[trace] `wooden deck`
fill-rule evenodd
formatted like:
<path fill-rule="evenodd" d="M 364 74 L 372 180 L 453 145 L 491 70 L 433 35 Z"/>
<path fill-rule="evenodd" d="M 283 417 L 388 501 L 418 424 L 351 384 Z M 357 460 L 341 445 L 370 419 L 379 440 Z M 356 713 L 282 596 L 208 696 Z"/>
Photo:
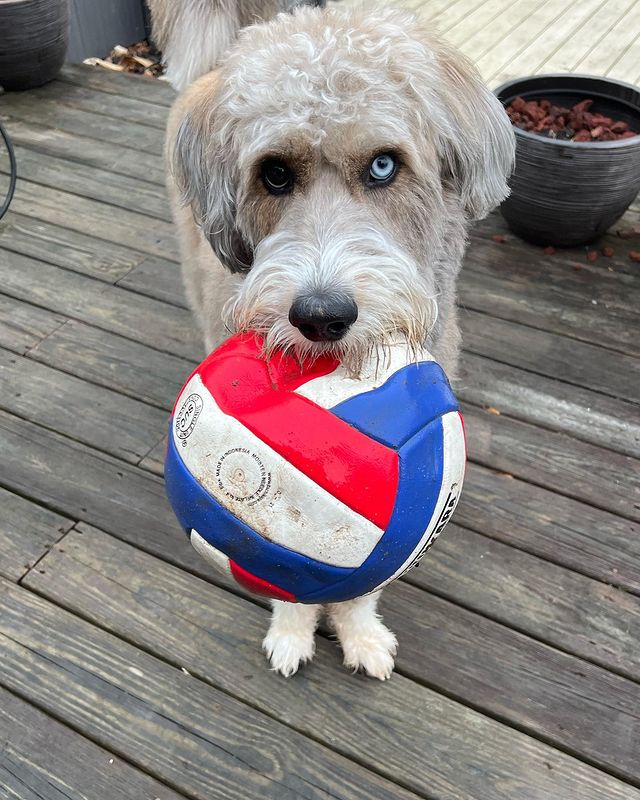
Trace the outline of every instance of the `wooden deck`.
<path fill-rule="evenodd" d="M 463 498 L 453 523 L 420 568 L 386 591 L 382 611 L 401 641 L 396 674 L 386 685 L 342 670 L 338 646 L 322 633 L 315 662 L 287 681 L 270 672 L 260 651 L 268 611 L 205 566 L 180 533 L 164 499 L 161 472 L 162 441 L 169 409 L 183 380 L 202 353 L 182 294 L 176 249 L 162 186 L 162 128 L 173 93 L 164 84 L 67 67 L 59 81 L 37 91 L 0 98 L 0 113 L 15 141 L 21 178 L 14 203 L 0 230 L 0 794 L 2 800 L 258 800 L 340 799 L 449 800 L 640 800 L 640 575 L 638 267 L 627 254 L 640 248 L 640 237 L 605 236 L 616 256 L 588 262 L 584 248 L 548 255 L 511 237 L 497 213 L 477 227 L 472 237 L 461 286 L 465 376 L 456 389 L 464 403 L 471 459 Z M 618 228 L 640 227 L 637 209 Z M 505 244 L 491 238 L 506 232 Z"/>
<path fill-rule="evenodd" d="M 389 0 L 394 3 L 414 10 L 477 63 L 483 76 L 492 87 L 508 80 L 529 74 L 563 72 L 579 72 L 596 75 L 605 75 L 634 84 L 640 83 L 640 0 L 580 0 L 574 3 L 563 0 Z M 363 0 L 345 0 L 353 5 L 360 4 Z"/>

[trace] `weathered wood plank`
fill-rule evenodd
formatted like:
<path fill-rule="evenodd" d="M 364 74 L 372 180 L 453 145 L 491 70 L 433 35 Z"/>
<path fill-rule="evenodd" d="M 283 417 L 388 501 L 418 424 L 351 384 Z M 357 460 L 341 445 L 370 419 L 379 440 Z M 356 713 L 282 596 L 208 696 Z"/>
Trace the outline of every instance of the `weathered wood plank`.
<path fill-rule="evenodd" d="M 73 524 L 71 520 L 52 512 L 0 487 L 0 575 L 14 581 L 19 580 Z"/>
<path fill-rule="evenodd" d="M 470 459 L 491 468 L 510 473 L 526 480 L 640 522 L 640 462 L 628 456 L 577 440 L 562 433 L 547 430 L 508 417 L 495 415 L 467 404 L 462 404 L 464 414 Z"/>
<path fill-rule="evenodd" d="M 417 796 L 384 779 L 221 692 L 15 586 L 2 584 L 2 649 L 7 667 L 0 679 L 5 686 L 60 718 L 99 743 L 196 800 L 244 800 L 248 797 L 293 800 L 400 798 L 408 800 Z M 604 779 L 614 792 L 610 797 L 634 797 L 617 781 Z M 587 768 L 585 784 L 596 784 L 599 773 Z M 595 797 L 606 797 L 595 785 Z"/>
<path fill-rule="evenodd" d="M 522 325 L 515 325 L 487 314 L 461 309 L 460 320 L 464 345 L 470 351 L 502 363 L 513 365 L 550 378 L 555 378 L 630 402 L 638 402 L 638 389 L 640 376 L 639 359 L 559 335 Z"/>
<path fill-rule="evenodd" d="M 497 46 L 492 46 L 476 60 L 476 65 L 485 78 L 489 79 L 497 73 L 503 65 L 510 60 L 510 54 L 518 52 L 538 37 L 544 36 L 547 30 L 553 26 L 566 8 L 566 4 L 560 0 L 549 0 L 541 5 L 529 6 L 525 24 L 521 24 L 505 33 L 499 40 Z"/>
<path fill-rule="evenodd" d="M 490 26 L 481 27 L 475 30 L 473 35 L 466 38 L 464 45 L 464 53 L 475 62 L 485 54 L 494 49 L 499 49 L 501 41 L 519 24 L 531 15 L 531 7 L 530 0 L 516 0 L 503 8 L 502 13 L 496 18 Z"/>
<path fill-rule="evenodd" d="M 628 257 L 629 250 L 634 250 L 639 241 L 640 235 L 631 233 L 640 224 L 640 214 L 633 203 L 622 217 L 596 242 L 586 246 L 559 249 L 551 256 L 544 253 L 544 247 L 529 244 L 512 233 L 500 212 L 496 211 L 474 225 L 471 232 L 471 256 L 474 242 L 484 246 L 495 244 L 512 251 L 514 258 L 509 261 L 508 273 L 522 271 L 525 275 L 530 271 L 537 272 L 541 285 L 546 271 L 550 273 L 550 282 L 559 282 L 559 287 L 586 287 L 595 279 L 612 285 L 618 282 L 637 287 L 637 272 Z M 469 257 L 470 268 L 491 271 L 490 258 L 476 259 Z M 604 256 L 601 249 L 605 246 L 613 248 L 613 256 Z M 596 250 L 596 262 L 587 260 L 587 253 L 591 250 Z M 503 243 L 493 241 L 494 234 L 503 234 L 505 239 Z M 629 238 L 620 238 L 619 231 L 626 231 Z M 499 260 L 506 258 L 498 253 L 494 256 Z M 583 278 L 583 270 L 588 272 Z"/>
<path fill-rule="evenodd" d="M 511 474 L 500 473 L 475 464 L 468 463 L 464 489 L 454 519 L 460 524 L 540 557 L 610 584 L 640 594 L 640 538 L 637 524 L 605 511 L 515 478 Z"/>
<path fill-rule="evenodd" d="M 91 88 L 98 91 L 116 94 L 168 107 L 172 105 L 176 95 L 170 85 L 166 82 L 149 79 L 140 76 L 122 75 L 115 73 L 106 73 L 103 69 L 80 65 L 65 64 L 58 76 L 58 80 Z"/>
<path fill-rule="evenodd" d="M 25 353 L 58 328 L 64 323 L 65 317 L 30 305 L 0 294 L 0 346 L 19 353 Z"/>
<path fill-rule="evenodd" d="M 12 204 L 12 211 L 85 234 L 89 232 L 97 238 L 126 246 L 151 255 L 177 260 L 178 252 L 171 227 L 164 221 L 126 209 L 106 205 L 101 202 L 23 180 L 19 180 Z"/>
<path fill-rule="evenodd" d="M 510 53 L 511 57 L 493 77 L 494 83 L 501 83 L 514 77 L 539 72 L 541 66 L 547 58 L 563 46 L 566 41 L 574 36 L 589 19 L 602 5 L 602 0 L 586 0 L 581 3 L 567 4 L 562 14 L 545 30 L 544 34 L 536 37 L 523 49 L 515 50 Z M 589 74 L 604 74 L 599 70 L 580 70 Z"/>
<path fill-rule="evenodd" d="M 31 92 L 14 92 L 3 95 L 2 118 L 8 116 L 27 122 L 32 125 L 41 125 L 52 128 L 56 128 L 72 133 L 79 131 L 85 136 L 93 139 L 127 147 L 160 156 L 163 150 L 164 132 L 155 128 L 129 121 L 125 124 L 109 117 L 61 104 L 58 100 L 44 97 L 34 97 Z"/>
<path fill-rule="evenodd" d="M 637 355 L 640 351 L 633 333 L 635 310 L 621 302 L 620 295 L 639 293 L 627 280 L 606 281 L 593 270 L 584 269 L 577 273 L 570 265 L 566 267 L 566 274 L 579 274 L 582 283 L 578 287 L 562 273 L 555 270 L 544 271 L 544 256 L 538 254 L 528 262 L 530 267 L 527 272 L 525 260 L 518 257 L 522 252 L 522 242 L 507 250 L 507 245 L 482 243 L 470 248 L 464 264 L 473 263 L 476 268 L 463 270 L 460 286 L 460 303 L 464 307 L 563 335 L 570 335 L 578 340 L 609 347 Z M 616 315 L 616 325 L 611 325 L 611 313 Z M 481 270 L 477 268 L 480 264 L 487 265 Z"/>
<path fill-rule="evenodd" d="M 29 96 L 41 100 L 53 100 L 64 105 L 101 115 L 109 116 L 128 126 L 131 122 L 159 129 L 164 132 L 166 125 L 167 107 L 138 98 L 133 98 L 123 94 L 118 95 L 63 81 L 54 81 L 41 87 L 30 90 Z"/>
<path fill-rule="evenodd" d="M 569 434 L 586 442 L 605 447 L 630 456 L 640 457 L 640 406 L 622 401 L 579 387 L 573 386 L 484 358 L 471 353 L 463 353 L 461 378 L 456 384 L 456 394 L 461 399 L 536 425 Z M 473 347 L 473 340 L 468 344 Z"/>
<path fill-rule="evenodd" d="M 0 348 L 0 406 L 6 411 L 130 462 L 137 463 L 161 437 L 166 427 L 168 416 L 166 412 L 103 387 L 98 387 L 81 379 Z"/>
<path fill-rule="evenodd" d="M 625 11 L 636 4 L 627 0 L 620 2 L 609 0 L 602 4 L 598 11 L 590 18 L 580 31 L 580 35 L 570 37 L 551 57 L 546 60 L 544 67 L 546 73 L 574 71 L 579 62 L 589 53 L 594 46 L 615 23 L 618 18 L 623 15 Z"/>
<path fill-rule="evenodd" d="M 6 488 L 35 501 L 75 520 L 84 520 L 154 553 L 163 554 L 181 565 L 197 570 L 202 570 L 202 560 L 196 556 L 174 518 L 166 500 L 162 481 L 156 476 L 27 421 L 0 411 L 0 451 L 3 457 L 2 482 Z"/>
<path fill-rule="evenodd" d="M 170 221 L 170 211 L 163 187 L 109 171 L 45 154 L 17 145 L 15 149 L 17 160 L 20 166 L 20 177 L 39 185 L 61 190 L 98 201 L 108 206 L 115 206 L 157 218 L 166 222 Z"/>
<path fill-rule="evenodd" d="M 30 357 L 59 369 L 65 369 L 80 377 L 122 393 L 170 410 L 184 382 L 196 365 L 196 360 L 188 360 L 159 351 L 145 345 L 74 320 L 70 320 L 29 352 Z"/>
<path fill-rule="evenodd" d="M 148 256 L 125 276 L 117 281 L 117 285 L 130 289 L 185 308 L 187 305 L 180 268 L 175 262 L 152 256 Z"/>
<path fill-rule="evenodd" d="M 18 214 L 12 211 L 0 224 L 0 259 L 10 258 L 4 251 L 10 251 L 97 278 L 113 284 L 119 279 L 124 277 L 137 265 L 147 258 L 145 254 L 78 232 L 47 223 L 34 218 Z"/>
<path fill-rule="evenodd" d="M 186 310 L 61 268 L 14 253 L 0 250 L 0 279 L 3 291 L 9 295 L 102 328 L 188 358 L 197 358 L 201 353 L 199 338 L 195 334 L 190 313 Z"/>
<path fill-rule="evenodd" d="M 0 116 L 8 130 L 14 143 L 45 154 L 88 165 L 164 187 L 164 171 L 161 159 L 156 155 L 106 142 L 99 142 L 83 135 L 81 130 L 70 132 L 26 122 L 7 116 L 5 108 L 0 108 Z"/>
<path fill-rule="evenodd" d="M 553 649 L 431 595 L 420 595 L 420 590 L 401 581 L 383 595 L 381 611 L 387 624 L 398 633 L 401 642 L 396 667 L 410 678 L 424 681 L 455 698 L 467 698 L 477 708 L 491 708 L 491 713 L 501 719 L 514 719 L 527 731 L 534 727 L 546 739 L 580 753 L 583 758 L 596 758 L 598 762 L 637 781 L 637 753 L 639 730 L 637 684 Z M 565 796 L 551 792 L 552 798 Z"/>
<path fill-rule="evenodd" d="M 496 19 L 500 17 L 505 10 L 501 3 L 494 1 L 489 0 L 476 7 L 471 12 L 466 14 L 453 24 L 447 28 L 445 35 L 446 40 L 458 47 L 459 47 L 469 38 L 478 31 L 485 29 Z"/>
<path fill-rule="evenodd" d="M 472 789 L 475 797 L 493 797 L 495 772 L 511 773 L 510 763 L 521 745 L 520 735 L 502 752 L 497 751 L 491 721 L 472 719 L 460 725 L 461 708 L 452 703 L 454 717 L 440 717 L 441 705 L 432 706 L 433 693 L 397 674 L 381 691 L 379 685 L 344 674 L 343 679 L 336 679 L 335 645 L 319 638 L 316 659 L 291 682 L 273 682 L 258 646 L 267 624 L 267 611 L 136 550 L 85 525 L 70 533 L 25 580 L 26 584 L 58 604 L 93 618 L 98 624 L 273 715 L 284 719 L 296 728 L 332 743 L 337 749 L 365 764 L 378 764 L 383 771 L 411 788 L 428 787 L 429 796 L 439 796 L 443 784 L 467 797 L 469 779 L 481 781 Z M 482 636 L 472 636 L 477 629 L 471 613 L 410 587 L 393 588 L 386 593 L 388 608 L 396 608 L 394 622 L 404 613 L 408 614 L 400 627 L 400 664 L 432 685 L 432 665 L 440 682 L 443 658 L 452 658 L 451 676 L 443 681 L 449 690 L 458 673 L 467 670 L 476 676 L 464 682 L 481 682 L 487 669 L 488 691 L 455 694 L 620 774 L 638 776 L 638 766 L 634 751 L 640 731 L 637 702 L 640 690 L 631 682 L 535 642 L 487 620 L 478 621 Z M 427 634 L 421 645 L 427 653 L 422 668 L 417 660 L 403 657 L 407 642 L 420 634 Z M 526 784 L 539 787 L 538 764 L 527 759 L 515 773 Z M 505 651 L 519 653 L 510 665 L 500 663 Z M 462 653 L 455 636 L 462 630 L 466 649 Z M 387 719 L 389 737 L 375 720 Z M 483 657 L 486 650 L 495 653 L 485 668 Z M 251 681 L 239 680 L 238 675 L 251 675 Z M 525 789 L 511 787 L 516 797 Z M 331 684 L 330 694 L 321 688 Z M 505 729 L 496 725 L 499 737 Z M 464 735 L 471 725 L 474 734 Z"/>
<path fill-rule="evenodd" d="M 631 3 L 626 6 L 626 12 L 618 17 L 619 11 L 617 5 L 613 24 L 610 24 L 603 36 L 598 35 L 598 40 L 585 56 L 576 63 L 575 67 L 579 72 L 594 75 L 604 75 L 616 61 L 618 56 L 628 47 L 637 41 L 640 24 L 640 7 L 635 3 Z M 631 74 L 636 73 L 635 68 Z"/>
<path fill-rule="evenodd" d="M 0 728 L 3 746 L 0 755 L 0 797 L 15 800 L 104 800 L 109 797 L 125 800 L 179 800 L 183 797 L 149 776 L 132 767 L 126 762 L 83 737 L 7 691 L 0 688 Z"/>
<path fill-rule="evenodd" d="M 165 435 L 145 456 L 139 463 L 140 467 L 162 477 L 164 469 L 164 460 L 167 443 L 167 436 Z"/>
<path fill-rule="evenodd" d="M 75 231 L 12 212 L 0 225 L 0 247 L 102 280 L 186 308 L 187 306 L 179 267 L 176 262 L 149 255 Z"/>
<path fill-rule="evenodd" d="M 563 650 L 574 654 L 638 681 L 640 677 L 640 653 L 637 643 L 640 638 L 640 599 L 622 590 L 611 587 L 452 524 L 425 561 L 423 568 L 409 572 L 408 581 Z"/>

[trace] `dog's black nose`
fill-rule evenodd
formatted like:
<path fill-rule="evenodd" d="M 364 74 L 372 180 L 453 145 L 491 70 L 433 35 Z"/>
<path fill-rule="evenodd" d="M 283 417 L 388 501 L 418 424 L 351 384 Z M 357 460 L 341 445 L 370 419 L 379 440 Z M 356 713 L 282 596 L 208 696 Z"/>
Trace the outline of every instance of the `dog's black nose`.
<path fill-rule="evenodd" d="M 345 294 L 314 294 L 298 297 L 293 303 L 289 312 L 289 320 L 309 341 L 336 341 L 342 338 L 358 317 L 358 308 L 353 298 Z"/>

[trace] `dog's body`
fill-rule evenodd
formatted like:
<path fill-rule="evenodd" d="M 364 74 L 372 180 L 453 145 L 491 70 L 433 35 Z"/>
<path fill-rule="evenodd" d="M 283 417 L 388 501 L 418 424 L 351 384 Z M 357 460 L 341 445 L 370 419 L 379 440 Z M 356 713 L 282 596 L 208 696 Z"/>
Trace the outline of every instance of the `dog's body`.
<path fill-rule="evenodd" d="M 222 55 L 235 39 L 240 29 L 257 22 L 273 18 L 277 13 L 291 11 L 300 4 L 323 6 L 325 0 L 147 0 L 149 6 L 154 40 L 162 52 L 168 67 L 167 76 L 178 91 L 183 90 L 199 77 L 214 68 Z"/>
<path fill-rule="evenodd" d="M 303 9 L 243 31 L 220 68 L 201 77 L 178 98 L 171 115 L 167 144 L 171 196 L 180 240 L 186 289 L 209 349 L 236 329 L 256 329 L 264 334 L 267 348 L 285 347 L 304 355 L 331 350 L 356 373 L 363 356 L 401 334 L 415 346 L 426 343 L 451 377 L 456 371 L 460 342 L 456 313 L 456 283 L 470 222 L 486 215 L 505 196 L 514 153 L 513 132 L 502 107 L 463 58 L 425 30 L 411 14 L 396 10 Z M 329 607 L 329 617 L 341 643 L 347 665 L 382 679 L 390 676 L 397 642 L 376 614 L 376 595 Z M 276 603 L 265 647 L 274 667 L 287 676 L 312 657 L 320 607 Z"/>

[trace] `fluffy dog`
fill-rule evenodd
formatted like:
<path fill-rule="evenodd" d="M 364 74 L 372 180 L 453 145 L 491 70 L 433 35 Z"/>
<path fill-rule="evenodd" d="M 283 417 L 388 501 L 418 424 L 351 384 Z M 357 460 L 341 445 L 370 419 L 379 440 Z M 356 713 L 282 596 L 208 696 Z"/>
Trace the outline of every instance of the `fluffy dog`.
<path fill-rule="evenodd" d="M 483 217 L 508 194 L 507 181 L 514 158 L 514 136 L 504 110 L 467 61 L 423 26 L 412 14 L 396 9 L 352 9 L 335 6 L 325 9 L 303 7 L 242 31 L 219 68 L 201 77 L 179 97 L 171 113 L 167 145 L 170 189 L 180 240 L 186 289 L 209 349 L 215 346 L 233 330 L 256 329 L 264 334 L 267 348 L 283 347 L 304 355 L 332 351 L 357 374 L 362 357 L 401 334 L 413 345 L 426 344 L 451 377 L 455 376 L 460 343 L 456 314 L 456 283 L 470 222 Z M 397 641 L 376 613 L 377 595 L 328 607 L 329 620 L 342 646 L 345 665 L 383 680 L 391 676 Z M 312 654 L 321 607 L 275 603 L 264 647 L 274 669 L 291 676 Z"/>
<path fill-rule="evenodd" d="M 167 66 L 167 77 L 179 92 L 200 76 L 213 69 L 226 48 L 234 41 L 239 29 L 261 20 L 268 20 L 280 12 L 291 11 L 300 4 L 324 6 L 326 0 L 147 0 L 151 16 L 153 39 L 162 52 Z"/>

